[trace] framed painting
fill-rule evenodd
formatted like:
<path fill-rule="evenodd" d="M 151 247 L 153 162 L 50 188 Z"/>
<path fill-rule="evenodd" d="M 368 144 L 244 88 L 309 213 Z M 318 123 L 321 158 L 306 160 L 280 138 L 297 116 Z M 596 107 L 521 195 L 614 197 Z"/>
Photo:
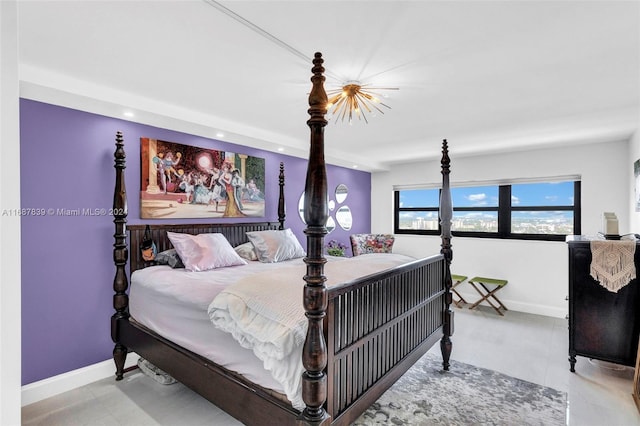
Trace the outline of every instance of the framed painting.
<path fill-rule="evenodd" d="M 219 218 L 264 217 L 265 207 L 264 193 L 265 183 L 265 159 L 248 155 L 216 150 L 147 138 L 141 138 L 141 147 L 140 214 L 143 219 L 186 218 Z"/>

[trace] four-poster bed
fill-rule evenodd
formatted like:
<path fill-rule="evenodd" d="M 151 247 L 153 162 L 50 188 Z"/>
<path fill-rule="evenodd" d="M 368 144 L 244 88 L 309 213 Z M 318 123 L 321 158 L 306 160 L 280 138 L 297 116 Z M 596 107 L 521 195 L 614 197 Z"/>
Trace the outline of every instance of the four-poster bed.
<path fill-rule="evenodd" d="M 441 203 L 442 241 L 441 253 L 424 259 L 407 261 L 389 268 L 328 286 L 331 276 L 325 276 L 325 266 L 332 266 L 322 254 L 328 210 L 326 173 L 324 158 L 324 132 L 327 97 L 323 87 L 324 80 L 321 54 L 316 53 L 313 63 L 312 89 L 309 98 L 310 152 L 305 189 L 306 255 L 302 261 L 305 266 L 299 276 L 299 299 L 304 311 L 306 336 L 299 350 L 302 370 L 300 390 L 303 406 L 296 409 L 283 393 L 253 382 L 243 375 L 193 351 L 139 322 L 129 303 L 129 284 L 125 268 L 128 260 L 132 277 L 132 302 L 135 283 L 133 273 L 153 270 L 141 257 L 139 247 L 144 237 L 145 225 L 126 226 L 127 206 L 124 172 L 125 156 L 122 133 L 117 133 L 115 158 L 116 178 L 114 200 L 115 239 L 113 257 L 116 268 L 113 305 L 116 311 L 111 320 L 111 334 L 115 345 L 113 353 L 116 369 L 116 380 L 123 379 L 126 352 L 134 351 L 246 424 L 350 424 L 440 339 L 444 369 L 448 370 L 453 328 L 450 263 L 452 258 L 450 239 L 451 203 L 449 191 L 449 161 L 447 143 L 443 142 L 442 170 L 443 182 Z M 221 233 L 234 248 L 249 241 L 248 232 L 284 229 L 284 171 L 281 163 L 279 180 L 280 190 L 277 222 L 218 224 L 150 225 L 151 235 L 159 251 L 171 248 L 170 233 L 198 234 Z M 127 247 L 127 229 L 131 237 Z"/>

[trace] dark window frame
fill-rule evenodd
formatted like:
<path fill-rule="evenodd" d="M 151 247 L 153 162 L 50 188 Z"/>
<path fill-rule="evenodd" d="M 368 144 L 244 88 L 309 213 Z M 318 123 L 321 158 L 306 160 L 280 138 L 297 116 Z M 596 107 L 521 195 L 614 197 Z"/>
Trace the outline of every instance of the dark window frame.
<path fill-rule="evenodd" d="M 498 211 L 498 232 L 452 231 L 453 236 L 481 238 L 531 240 L 552 241 L 566 241 L 566 234 L 528 234 L 511 232 L 511 212 L 516 211 L 573 211 L 573 234 L 581 235 L 581 180 L 574 180 L 574 206 L 511 206 L 511 184 L 498 185 L 499 191 L 499 201 L 497 207 L 454 207 L 454 212 L 459 211 Z M 438 220 L 438 230 L 399 229 L 400 213 L 411 211 L 430 212 L 438 212 L 439 207 L 412 207 L 406 208 L 400 207 L 400 190 L 394 190 L 394 234 L 440 235 L 440 224 Z"/>

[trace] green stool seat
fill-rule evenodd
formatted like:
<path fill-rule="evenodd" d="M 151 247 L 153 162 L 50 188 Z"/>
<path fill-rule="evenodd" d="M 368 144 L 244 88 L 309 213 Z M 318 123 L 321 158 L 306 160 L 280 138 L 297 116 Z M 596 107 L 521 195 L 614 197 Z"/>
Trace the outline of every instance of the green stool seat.
<path fill-rule="evenodd" d="M 501 279 L 482 277 L 475 277 L 468 280 L 469 284 L 480 294 L 481 298 L 470 306 L 469 309 L 474 309 L 481 303 L 485 301 L 499 313 L 497 314 L 504 315 L 502 311 L 508 311 L 507 307 L 497 298 L 496 293 L 507 285 L 508 281 Z M 493 286 L 493 289 L 490 290 L 487 286 Z M 496 302 L 498 306 L 494 305 L 492 301 Z"/>
<path fill-rule="evenodd" d="M 457 307 L 462 307 L 462 305 L 468 303 L 458 292 L 455 288 L 462 283 L 467 280 L 468 276 L 452 274 L 452 286 L 451 288 L 452 292 L 456 294 L 459 299 L 452 298 L 453 303 Z"/>

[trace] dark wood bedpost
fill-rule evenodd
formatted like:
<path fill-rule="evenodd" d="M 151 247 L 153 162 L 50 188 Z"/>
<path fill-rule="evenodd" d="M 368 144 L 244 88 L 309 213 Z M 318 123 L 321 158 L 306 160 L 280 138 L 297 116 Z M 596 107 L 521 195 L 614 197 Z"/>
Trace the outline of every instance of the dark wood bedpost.
<path fill-rule="evenodd" d="M 115 161 L 116 177 L 113 205 L 113 211 L 115 228 L 113 258 L 116 267 L 116 271 L 113 286 L 114 291 L 113 306 L 116 311 L 111 318 L 111 331 L 112 339 L 115 344 L 113 351 L 113 356 L 116 367 L 116 380 L 121 380 L 123 377 L 125 360 L 127 355 L 127 348 L 120 343 L 118 328 L 118 321 L 129 318 L 128 307 L 128 296 L 126 292 L 128 284 L 125 268 L 128 257 L 128 252 L 126 240 L 127 203 L 124 172 L 126 155 L 124 149 L 123 136 L 121 132 L 117 132 L 116 139 L 116 150 L 114 154 Z"/>
<path fill-rule="evenodd" d="M 450 338 L 454 331 L 454 326 L 453 321 L 454 313 L 451 309 L 452 297 L 451 289 L 452 285 L 452 280 L 450 266 L 453 255 L 451 241 L 452 201 L 451 197 L 449 177 L 450 173 L 450 159 L 448 153 L 447 139 L 442 142 L 442 157 L 441 161 L 442 185 L 442 189 L 440 203 L 440 216 L 442 235 L 441 252 L 446 260 L 445 277 L 445 305 L 443 323 L 443 336 L 440 343 L 443 360 L 443 366 L 444 370 L 449 370 L 449 362 L 452 349 L 452 343 Z"/>
<path fill-rule="evenodd" d="M 284 229 L 285 215 L 285 207 L 284 188 L 285 182 L 284 167 L 284 163 L 280 161 L 279 184 L 279 192 L 278 213 L 279 229 L 282 230 Z"/>
<path fill-rule="evenodd" d="M 305 187 L 304 219 L 308 227 L 304 231 L 307 236 L 307 256 L 304 260 L 307 265 L 303 298 L 304 307 L 308 321 L 308 328 L 302 354 L 302 360 L 305 371 L 302 376 L 302 397 L 306 406 L 299 419 L 301 423 L 312 425 L 329 424 L 330 418 L 324 407 L 327 397 L 327 379 L 324 371 L 327 364 L 327 348 L 323 333 L 323 321 L 327 310 L 326 278 L 323 274 L 326 261 L 323 255 L 324 236 L 328 233 L 325 226 L 328 217 L 327 182 L 324 152 L 324 128 L 327 123 L 325 117 L 327 102 L 327 96 L 323 86 L 325 78 L 321 53 L 315 53 L 311 80 L 313 84 L 309 99 L 309 112 L 310 118 L 307 122 L 310 128 L 310 152 Z"/>

